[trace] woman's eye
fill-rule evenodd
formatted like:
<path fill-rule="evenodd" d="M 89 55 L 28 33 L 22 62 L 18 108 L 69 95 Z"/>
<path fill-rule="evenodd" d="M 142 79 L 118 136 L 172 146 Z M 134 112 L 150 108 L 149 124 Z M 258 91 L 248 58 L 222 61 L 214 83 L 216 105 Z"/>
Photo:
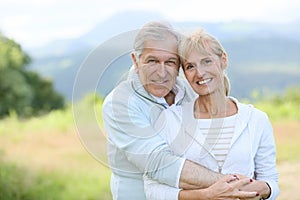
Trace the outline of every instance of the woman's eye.
<path fill-rule="evenodd" d="M 207 66 L 212 64 L 213 63 L 212 59 L 208 58 L 207 58 L 203 60 L 202 59 L 202 64 Z"/>
<path fill-rule="evenodd" d="M 195 67 L 191 64 L 188 64 L 184 67 L 188 70 L 189 69 L 193 69 L 191 68 Z"/>

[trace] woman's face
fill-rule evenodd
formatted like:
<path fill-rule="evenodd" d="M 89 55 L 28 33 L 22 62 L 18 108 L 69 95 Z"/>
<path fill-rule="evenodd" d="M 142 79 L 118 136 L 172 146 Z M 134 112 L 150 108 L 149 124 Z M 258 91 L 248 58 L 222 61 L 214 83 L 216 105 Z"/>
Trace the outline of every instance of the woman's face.
<path fill-rule="evenodd" d="M 210 55 L 201 55 L 195 48 L 186 58 L 183 64 L 183 68 L 185 76 L 193 89 L 197 94 L 201 95 L 208 95 L 216 92 L 220 92 L 224 93 L 224 71 L 223 73 L 224 67 L 222 66 L 226 66 L 227 59 L 225 53 L 221 58 L 211 52 Z"/>

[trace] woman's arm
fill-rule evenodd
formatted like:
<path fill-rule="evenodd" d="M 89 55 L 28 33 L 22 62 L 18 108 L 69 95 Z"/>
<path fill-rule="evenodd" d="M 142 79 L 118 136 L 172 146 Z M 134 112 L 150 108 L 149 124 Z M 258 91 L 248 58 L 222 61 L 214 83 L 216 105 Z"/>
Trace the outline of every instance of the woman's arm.
<path fill-rule="evenodd" d="M 276 199 L 279 194 L 278 177 L 278 172 L 276 166 L 276 148 L 274 139 L 272 126 L 267 116 L 265 115 L 265 121 L 258 149 L 254 159 L 255 163 L 255 167 L 256 179 L 260 181 L 263 181 L 265 196 L 263 196 L 263 198 L 267 198 L 272 200 Z"/>
<path fill-rule="evenodd" d="M 252 182 L 254 183 L 242 189 L 246 191 L 253 190 L 258 190 L 259 194 L 260 194 L 261 198 L 273 200 L 276 199 L 279 194 L 278 177 L 278 173 L 276 167 L 276 148 L 273 134 L 273 130 L 270 122 L 265 112 L 259 120 L 259 124 L 262 124 L 262 126 L 257 126 L 258 121 L 252 122 L 255 124 L 254 127 L 259 127 L 259 129 L 254 129 L 255 131 L 254 135 L 259 136 L 254 139 L 258 141 L 258 145 L 257 150 L 255 153 L 254 161 L 255 165 L 255 169 L 256 181 Z"/>

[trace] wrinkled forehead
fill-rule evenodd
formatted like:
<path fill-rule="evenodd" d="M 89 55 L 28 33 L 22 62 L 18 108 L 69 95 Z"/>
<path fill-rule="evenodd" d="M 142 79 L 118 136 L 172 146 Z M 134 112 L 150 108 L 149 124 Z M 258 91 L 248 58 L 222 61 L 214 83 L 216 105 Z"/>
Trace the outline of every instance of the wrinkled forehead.
<path fill-rule="evenodd" d="M 140 57 L 140 58 L 144 60 L 151 59 L 159 60 L 160 61 L 173 60 L 177 62 L 179 62 L 179 57 L 177 53 L 172 52 L 164 50 L 159 49 L 147 48 L 146 47 Z"/>
<path fill-rule="evenodd" d="M 178 43 L 175 37 L 169 37 L 163 40 L 146 40 L 143 45 L 143 51 L 141 52 L 148 51 L 159 51 L 167 53 L 174 54 L 178 55 Z"/>
<path fill-rule="evenodd" d="M 175 48 L 177 49 L 178 47 L 178 41 L 173 35 L 169 34 L 168 35 L 160 39 L 155 39 L 149 38 L 145 39 L 143 46 L 143 48 L 153 48 L 169 50 Z"/>

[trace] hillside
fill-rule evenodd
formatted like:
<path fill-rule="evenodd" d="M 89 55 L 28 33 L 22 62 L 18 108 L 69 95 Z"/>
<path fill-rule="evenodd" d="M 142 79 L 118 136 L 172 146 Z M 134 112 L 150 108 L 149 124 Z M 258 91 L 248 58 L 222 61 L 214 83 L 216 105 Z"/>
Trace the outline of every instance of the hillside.
<path fill-rule="evenodd" d="M 76 88 L 81 96 L 89 92 L 96 90 L 104 97 L 115 85 L 132 64 L 130 57 L 130 53 L 132 48 L 132 42 L 137 28 L 147 21 L 154 19 L 163 19 L 158 13 L 128 12 L 130 13 L 120 13 L 95 26 L 90 32 L 76 39 L 63 41 L 56 41 L 40 49 L 35 49 L 30 52 L 34 61 L 30 67 L 30 69 L 38 71 L 43 75 L 50 78 L 54 81 L 55 86 L 67 99 L 71 100 L 75 77 L 78 72 L 81 79 L 80 88 Z M 248 22 L 208 23 L 194 22 L 171 22 L 178 30 L 183 32 L 198 27 L 203 27 L 210 33 L 218 38 L 224 46 L 229 56 L 229 66 L 228 71 L 232 86 L 232 96 L 250 98 L 252 90 L 266 91 L 280 93 L 287 87 L 291 85 L 300 85 L 300 22 L 296 22 L 289 24 L 279 25 Z M 86 69 L 82 76 L 83 68 Z M 89 62 L 88 67 L 86 62 L 88 59 Z M 104 79 L 102 74 L 106 74 Z"/>

